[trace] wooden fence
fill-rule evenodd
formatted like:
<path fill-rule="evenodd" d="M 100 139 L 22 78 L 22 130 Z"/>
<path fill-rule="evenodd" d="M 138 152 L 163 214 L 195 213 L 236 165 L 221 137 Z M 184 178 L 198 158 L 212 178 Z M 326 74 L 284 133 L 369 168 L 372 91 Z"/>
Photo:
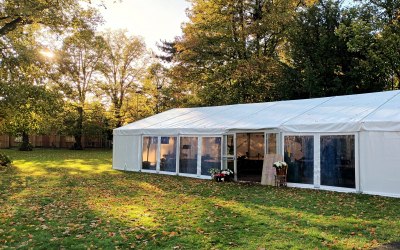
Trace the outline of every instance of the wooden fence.
<path fill-rule="evenodd" d="M 53 135 L 30 135 L 30 142 L 34 148 L 71 148 L 75 142 L 74 138 L 73 136 Z M 82 145 L 86 148 L 112 148 L 112 141 L 103 136 L 82 136 Z M 9 148 L 18 147 L 21 142 L 21 138 L 8 135 L 0 135 L 0 148 Z"/>

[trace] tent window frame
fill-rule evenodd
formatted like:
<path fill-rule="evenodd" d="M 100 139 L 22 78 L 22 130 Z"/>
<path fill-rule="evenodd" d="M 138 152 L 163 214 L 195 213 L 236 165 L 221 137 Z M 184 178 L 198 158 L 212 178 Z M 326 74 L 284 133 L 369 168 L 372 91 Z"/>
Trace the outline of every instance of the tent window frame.
<path fill-rule="evenodd" d="M 360 181 L 360 168 L 359 159 L 360 155 L 359 140 L 359 132 L 326 132 L 322 133 L 302 132 L 281 132 L 281 152 L 284 152 L 284 140 L 285 136 L 313 136 L 314 140 L 314 184 L 288 183 L 288 187 L 295 187 L 314 188 L 318 189 L 335 191 L 352 192 L 361 192 Z M 321 185 L 321 180 L 320 173 L 321 169 L 320 164 L 321 164 L 320 159 L 320 136 L 334 136 L 336 135 L 353 135 L 355 143 L 354 147 L 355 157 L 355 188 L 336 187 L 332 186 L 327 186 Z"/>
<path fill-rule="evenodd" d="M 318 157 L 319 169 L 318 169 L 320 174 L 320 171 L 320 137 L 323 136 L 330 136 L 349 135 L 353 135 L 354 137 L 354 144 L 355 174 L 355 188 L 341 187 L 332 186 L 320 185 L 319 188 L 323 190 L 341 191 L 346 192 L 361 192 L 360 181 L 360 166 L 359 162 L 360 157 L 359 138 L 359 132 L 340 132 L 338 133 L 318 133 L 318 144 L 319 148 Z M 319 177 L 319 183 L 321 178 L 322 177 Z"/>
<path fill-rule="evenodd" d="M 163 135 L 157 134 L 158 135 L 150 134 L 141 135 L 141 140 L 139 150 L 139 162 L 142 163 L 143 159 L 143 141 L 145 137 L 158 137 L 157 153 L 156 151 L 157 161 L 156 170 L 143 169 L 141 163 L 140 166 L 139 171 L 147 173 L 153 173 L 162 174 L 183 176 L 190 177 L 196 177 L 202 179 L 211 179 L 211 176 L 205 175 L 201 175 L 201 164 L 202 142 L 202 137 L 216 137 L 220 138 L 221 144 L 220 152 L 221 158 L 221 162 L 220 169 L 224 168 L 223 167 L 223 160 L 222 155 L 223 151 L 223 147 L 222 143 L 223 139 L 223 134 L 201 134 L 203 135 L 195 134 L 175 135 L 171 134 L 167 135 Z M 197 174 L 179 173 L 179 161 L 181 152 L 180 145 L 181 137 L 197 137 L 198 150 L 197 155 L 198 153 L 197 164 Z M 161 158 L 160 154 L 161 148 L 161 137 L 175 137 L 177 141 L 176 142 L 176 171 L 174 172 L 160 171 L 160 164 Z"/>
<path fill-rule="evenodd" d="M 178 140 L 179 135 L 162 135 L 156 134 L 158 135 L 151 134 L 147 134 L 145 135 L 141 135 L 141 141 L 139 149 L 139 158 L 140 166 L 139 170 L 140 172 L 151 173 L 163 174 L 170 175 L 176 175 L 178 171 L 172 172 L 164 171 L 160 171 L 160 166 L 161 158 L 160 154 L 161 150 L 161 137 L 174 137 Z M 156 170 L 143 169 L 142 167 L 143 157 L 143 142 L 145 137 L 157 137 L 158 142 L 156 155 L 156 159 L 157 163 L 156 166 Z M 176 150 L 178 156 L 179 145 L 179 141 L 177 141 L 175 146 L 177 151 Z"/>
<path fill-rule="evenodd" d="M 201 175 L 201 163 L 202 147 L 202 143 L 203 137 L 216 137 L 220 138 L 221 144 L 223 140 L 223 134 L 201 134 L 203 135 L 195 134 L 186 134 L 182 135 L 182 134 L 178 136 L 177 162 L 177 175 L 187 177 L 196 177 L 202 179 L 211 179 L 211 176 L 205 175 Z M 181 139 L 181 137 L 197 137 L 197 147 L 198 145 L 197 153 L 198 157 L 197 158 L 197 172 L 196 174 L 184 173 L 180 173 L 179 170 L 179 162 L 181 151 L 180 145 Z M 220 169 L 222 169 L 223 165 L 222 153 L 223 153 L 223 147 L 222 143 L 221 146 L 220 150 L 221 160 Z"/>

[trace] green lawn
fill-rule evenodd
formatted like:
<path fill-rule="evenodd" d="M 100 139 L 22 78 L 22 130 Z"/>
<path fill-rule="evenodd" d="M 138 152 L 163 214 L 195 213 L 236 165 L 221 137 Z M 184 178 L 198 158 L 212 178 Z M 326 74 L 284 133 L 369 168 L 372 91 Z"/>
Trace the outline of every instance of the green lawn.
<path fill-rule="evenodd" d="M 300 189 L 267 187 L 256 185 L 215 182 L 180 177 L 115 171 L 111 169 L 111 151 L 38 150 L 31 152 L 20 152 L 13 150 L 0 150 L 13 158 L 15 169 L 0 172 L 0 249 L 13 248 L 34 249 L 91 249 L 95 248 L 112 249 L 116 248 L 179 249 L 316 249 L 332 248 L 336 249 L 369 248 L 390 242 L 400 241 L 400 199 Z"/>

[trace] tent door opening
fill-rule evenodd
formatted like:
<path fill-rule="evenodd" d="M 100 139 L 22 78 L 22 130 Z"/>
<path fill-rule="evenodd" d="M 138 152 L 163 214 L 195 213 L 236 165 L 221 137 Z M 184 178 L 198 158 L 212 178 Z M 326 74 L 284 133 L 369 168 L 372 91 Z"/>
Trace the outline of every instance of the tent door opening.
<path fill-rule="evenodd" d="M 236 172 L 238 181 L 242 181 L 261 182 L 262 169 L 265 149 L 265 139 L 264 133 L 236 133 L 236 148 L 237 170 Z"/>

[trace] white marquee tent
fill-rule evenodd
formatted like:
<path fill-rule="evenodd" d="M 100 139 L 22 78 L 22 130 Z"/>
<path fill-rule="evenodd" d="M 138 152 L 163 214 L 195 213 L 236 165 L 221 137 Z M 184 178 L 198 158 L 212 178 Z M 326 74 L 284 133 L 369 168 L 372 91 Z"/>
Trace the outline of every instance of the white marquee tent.
<path fill-rule="evenodd" d="M 373 93 L 300 100 L 194 108 L 173 109 L 127 125 L 114 130 L 113 169 L 148 172 L 187 176 L 199 178 L 210 178 L 209 168 L 229 168 L 234 171 L 236 180 L 260 181 L 264 156 L 268 154 L 281 154 L 289 165 L 288 176 L 289 186 L 294 186 L 374 194 L 400 197 L 400 90 Z"/>

